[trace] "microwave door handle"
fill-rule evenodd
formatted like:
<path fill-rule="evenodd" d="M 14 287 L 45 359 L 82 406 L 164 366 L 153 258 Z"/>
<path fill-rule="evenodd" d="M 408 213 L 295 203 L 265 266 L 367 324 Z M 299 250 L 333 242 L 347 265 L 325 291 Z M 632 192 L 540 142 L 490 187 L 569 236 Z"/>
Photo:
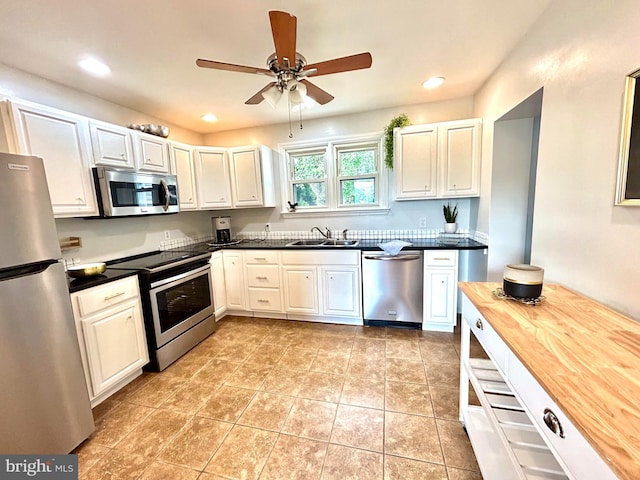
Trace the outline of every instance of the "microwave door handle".
<path fill-rule="evenodd" d="M 169 207 L 170 201 L 170 192 L 167 184 L 165 180 L 161 179 L 160 183 L 164 190 L 165 194 L 165 204 L 163 207 L 164 211 L 167 211 Z"/>

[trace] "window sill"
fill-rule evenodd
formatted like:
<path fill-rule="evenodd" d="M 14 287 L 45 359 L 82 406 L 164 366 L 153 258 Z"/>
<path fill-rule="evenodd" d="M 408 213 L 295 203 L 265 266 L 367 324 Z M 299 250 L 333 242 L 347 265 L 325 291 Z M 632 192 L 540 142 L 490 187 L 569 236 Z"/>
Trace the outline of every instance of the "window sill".
<path fill-rule="evenodd" d="M 291 218 L 298 217 L 296 218 L 328 217 L 337 217 L 361 215 L 365 214 L 372 215 L 387 215 L 391 209 L 388 208 L 362 208 L 358 209 L 349 209 L 317 210 L 303 210 L 294 212 L 284 211 L 280 213 L 281 217 L 286 218 Z"/>

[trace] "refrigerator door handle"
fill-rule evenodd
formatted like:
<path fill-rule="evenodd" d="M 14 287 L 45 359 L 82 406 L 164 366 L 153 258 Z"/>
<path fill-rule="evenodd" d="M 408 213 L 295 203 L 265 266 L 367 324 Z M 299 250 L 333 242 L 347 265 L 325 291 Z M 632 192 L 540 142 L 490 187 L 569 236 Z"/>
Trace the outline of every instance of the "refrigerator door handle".
<path fill-rule="evenodd" d="M 58 261 L 54 259 L 13 267 L 0 269 L 0 281 L 3 281 L 12 279 L 41 273 L 47 269 L 52 265 L 58 263 Z"/>

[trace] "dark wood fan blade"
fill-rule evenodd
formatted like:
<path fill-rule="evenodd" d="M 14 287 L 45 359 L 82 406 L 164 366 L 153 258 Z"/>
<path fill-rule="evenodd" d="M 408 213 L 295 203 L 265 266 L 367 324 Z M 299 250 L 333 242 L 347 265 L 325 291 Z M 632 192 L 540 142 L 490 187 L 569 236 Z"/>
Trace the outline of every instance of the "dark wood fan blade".
<path fill-rule="evenodd" d="M 261 94 L 273 86 L 276 85 L 276 82 L 271 82 L 268 84 L 245 102 L 245 104 L 249 105 L 253 105 L 261 103 L 264 99 L 263 95 Z"/>
<path fill-rule="evenodd" d="M 281 66 L 285 66 L 285 59 L 288 59 L 290 68 L 294 68 L 296 64 L 296 37 L 297 21 L 296 17 L 286 12 L 278 11 L 269 11 L 269 15 L 276 54 L 278 61 Z"/>
<path fill-rule="evenodd" d="M 305 79 L 298 80 L 307 87 L 307 95 L 320 104 L 323 105 L 333 100 L 334 98 L 332 95 L 318 87 L 312 83 Z"/>
<path fill-rule="evenodd" d="M 368 52 L 359 54 L 338 58 L 305 66 L 304 70 L 314 69 L 318 70 L 312 76 L 317 76 L 356 70 L 369 68 L 372 64 L 372 58 L 371 53 Z"/>
<path fill-rule="evenodd" d="M 214 61 L 202 59 L 197 59 L 196 62 L 197 66 L 207 68 L 230 71 L 245 73 L 249 73 L 262 74 L 272 75 L 272 72 L 270 70 L 262 68 L 245 66 L 233 64 Z"/>

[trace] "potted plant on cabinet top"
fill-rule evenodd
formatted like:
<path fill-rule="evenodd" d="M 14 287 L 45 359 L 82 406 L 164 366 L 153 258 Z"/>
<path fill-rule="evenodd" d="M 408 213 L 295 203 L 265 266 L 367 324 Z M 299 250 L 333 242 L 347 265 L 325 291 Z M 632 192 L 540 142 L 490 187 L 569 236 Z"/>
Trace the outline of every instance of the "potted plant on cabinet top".
<path fill-rule="evenodd" d="M 445 205 L 443 205 L 443 213 L 445 221 L 444 228 L 445 233 L 456 233 L 457 229 L 457 218 L 458 212 L 456 204 L 452 208 L 449 202 Z"/>

